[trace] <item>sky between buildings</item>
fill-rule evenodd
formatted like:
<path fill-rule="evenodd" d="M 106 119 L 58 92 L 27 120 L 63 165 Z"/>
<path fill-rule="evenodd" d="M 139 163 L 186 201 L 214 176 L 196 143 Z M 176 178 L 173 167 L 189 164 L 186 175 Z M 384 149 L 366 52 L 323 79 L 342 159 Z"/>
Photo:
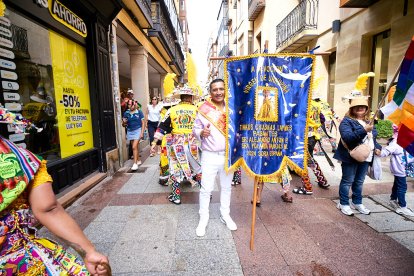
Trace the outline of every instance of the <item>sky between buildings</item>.
<path fill-rule="evenodd" d="M 189 47 L 192 51 L 193 58 L 196 64 L 197 70 L 197 78 L 201 85 L 205 84 L 207 78 L 208 70 L 207 64 L 208 40 L 212 33 L 216 33 L 215 31 L 217 27 L 217 17 L 220 7 L 221 0 L 187 0 L 187 17 L 189 29 Z"/>

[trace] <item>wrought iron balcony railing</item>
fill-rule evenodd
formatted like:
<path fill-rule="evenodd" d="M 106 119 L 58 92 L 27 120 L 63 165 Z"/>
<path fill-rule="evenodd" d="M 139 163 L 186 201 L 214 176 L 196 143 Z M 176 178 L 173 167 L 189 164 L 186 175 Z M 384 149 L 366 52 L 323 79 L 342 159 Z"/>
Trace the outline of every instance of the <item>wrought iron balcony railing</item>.
<path fill-rule="evenodd" d="M 306 30 L 317 29 L 318 15 L 318 4 L 319 0 L 303 0 L 276 26 L 276 49 L 280 48 L 285 43 L 300 33 Z"/>
<path fill-rule="evenodd" d="M 179 43 L 174 43 L 179 40 L 176 35 L 174 30 L 171 25 L 171 21 L 168 19 L 167 15 L 164 10 L 161 6 L 159 2 L 151 2 L 151 17 L 153 24 L 153 28 L 148 31 L 148 35 L 151 37 L 157 37 L 173 62 L 172 65 L 176 65 L 178 70 L 182 73 L 184 73 L 184 68 L 182 48 L 180 47 Z"/>
<path fill-rule="evenodd" d="M 147 19 L 151 19 L 151 0 L 135 0 L 135 1 L 140 8 L 143 13 Z"/>
<path fill-rule="evenodd" d="M 266 0 L 249 0 L 248 5 L 248 17 L 250 21 L 251 21 L 255 20 L 261 11 L 265 8 L 266 4 Z"/>

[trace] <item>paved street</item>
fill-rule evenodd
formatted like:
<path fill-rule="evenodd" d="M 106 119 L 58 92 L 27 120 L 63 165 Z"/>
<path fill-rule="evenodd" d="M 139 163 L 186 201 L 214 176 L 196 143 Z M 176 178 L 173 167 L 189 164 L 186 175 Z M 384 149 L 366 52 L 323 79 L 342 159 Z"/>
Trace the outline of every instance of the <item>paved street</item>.
<path fill-rule="evenodd" d="M 232 233 L 219 221 L 219 195 L 217 186 L 213 195 L 211 213 L 206 237 L 196 238 L 195 231 L 198 221 L 198 189 L 184 188 L 182 204 L 178 206 L 169 203 L 166 198 L 170 190 L 158 184 L 158 157 L 147 158 L 137 173 L 126 173 L 127 168 L 102 182 L 72 205 L 68 209 L 98 248 L 109 256 L 114 275 L 412 275 L 414 271 L 414 221 L 403 217 L 391 211 L 387 206 L 392 177 L 387 170 L 382 181 L 366 181 L 364 202 L 373 212 L 370 216 L 358 215 L 351 217 L 344 216 L 335 207 L 340 176 L 339 163 L 334 173 L 328 170 L 323 158 L 317 157 L 333 185 L 328 191 L 316 188 L 313 196 L 295 196 L 293 205 L 281 201 L 281 186 L 272 184 L 266 184 L 261 207 L 257 209 L 255 244 L 254 252 L 249 249 L 251 217 L 251 200 L 253 181 L 244 175 L 242 185 L 233 188 L 231 214 L 240 229 Z M 408 203 L 413 207 L 414 193 L 408 193 Z M 299 178 L 295 176 L 291 186 L 299 185 Z M 413 191 L 413 183 L 409 182 L 409 190 Z M 385 159 L 384 166 L 389 163 Z"/>

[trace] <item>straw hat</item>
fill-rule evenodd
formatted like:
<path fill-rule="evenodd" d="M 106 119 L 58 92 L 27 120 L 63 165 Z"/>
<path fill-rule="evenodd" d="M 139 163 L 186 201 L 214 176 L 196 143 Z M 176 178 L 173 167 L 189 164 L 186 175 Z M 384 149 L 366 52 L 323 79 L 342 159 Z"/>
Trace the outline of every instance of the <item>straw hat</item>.
<path fill-rule="evenodd" d="M 369 96 L 365 96 L 364 94 L 364 90 L 365 90 L 367 86 L 367 82 L 369 77 L 373 77 L 376 75 L 372 72 L 367 72 L 369 73 L 364 73 L 358 76 L 353 89 L 349 95 L 342 97 L 342 101 L 349 100 L 350 106 L 350 108 L 357 106 L 365 106 L 369 109 L 368 100 Z"/>
<path fill-rule="evenodd" d="M 196 91 L 188 86 L 186 85 L 182 86 L 184 87 L 177 87 L 174 89 L 172 97 L 179 98 L 180 98 L 181 95 L 186 95 L 197 96 Z"/>
<path fill-rule="evenodd" d="M 179 103 L 180 101 L 180 100 L 170 96 L 171 97 L 167 97 L 163 99 L 163 105 L 164 107 L 168 107 L 173 106 Z"/>
<path fill-rule="evenodd" d="M 358 97 L 350 100 L 350 108 L 357 106 L 366 106 L 367 108 L 369 107 L 368 104 L 368 99 L 364 96 L 360 96 L 362 97 Z"/>

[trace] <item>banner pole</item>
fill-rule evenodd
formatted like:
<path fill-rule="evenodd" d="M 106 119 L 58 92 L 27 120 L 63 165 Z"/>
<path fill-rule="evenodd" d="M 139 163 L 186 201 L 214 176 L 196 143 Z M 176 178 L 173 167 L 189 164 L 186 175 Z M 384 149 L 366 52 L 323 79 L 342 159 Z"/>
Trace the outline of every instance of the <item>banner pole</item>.
<path fill-rule="evenodd" d="M 259 177 L 258 179 L 257 175 L 254 179 L 254 184 L 253 201 L 252 216 L 251 231 L 250 246 L 250 250 L 253 251 L 254 249 L 254 239 L 255 225 L 256 211 L 257 193 Z"/>
<path fill-rule="evenodd" d="M 385 100 L 385 99 L 389 93 L 390 89 L 391 89 L 392 85 L 395 81 L 400 72 L 404 58 L 404 56 L 400 63 L 390 83 L 389 83 L 386 91 L 380 102 L 378 104 L 377 109 L 375 113 L 371 122 L 370 123 L 375 120 L 376 116 L 377 116 L 381 106 L 384 104 Z"/>
<path fill-rule="evenodd" d="M 230 58 L 228 57 L 222 56 L 219 56 L 215 57 L 211 57 L 208 59 L 212 61 L 217 60 L 223 60 L 227 58 Z M 323 55 L 329 55 L 332 53 L 330 52 L 317 52 L 319 53 L 314 53 L 311 55 L 318 55 L 316 56 Z M 310 54 L 308 53 L 296 53 L 299 54 Z"/>

